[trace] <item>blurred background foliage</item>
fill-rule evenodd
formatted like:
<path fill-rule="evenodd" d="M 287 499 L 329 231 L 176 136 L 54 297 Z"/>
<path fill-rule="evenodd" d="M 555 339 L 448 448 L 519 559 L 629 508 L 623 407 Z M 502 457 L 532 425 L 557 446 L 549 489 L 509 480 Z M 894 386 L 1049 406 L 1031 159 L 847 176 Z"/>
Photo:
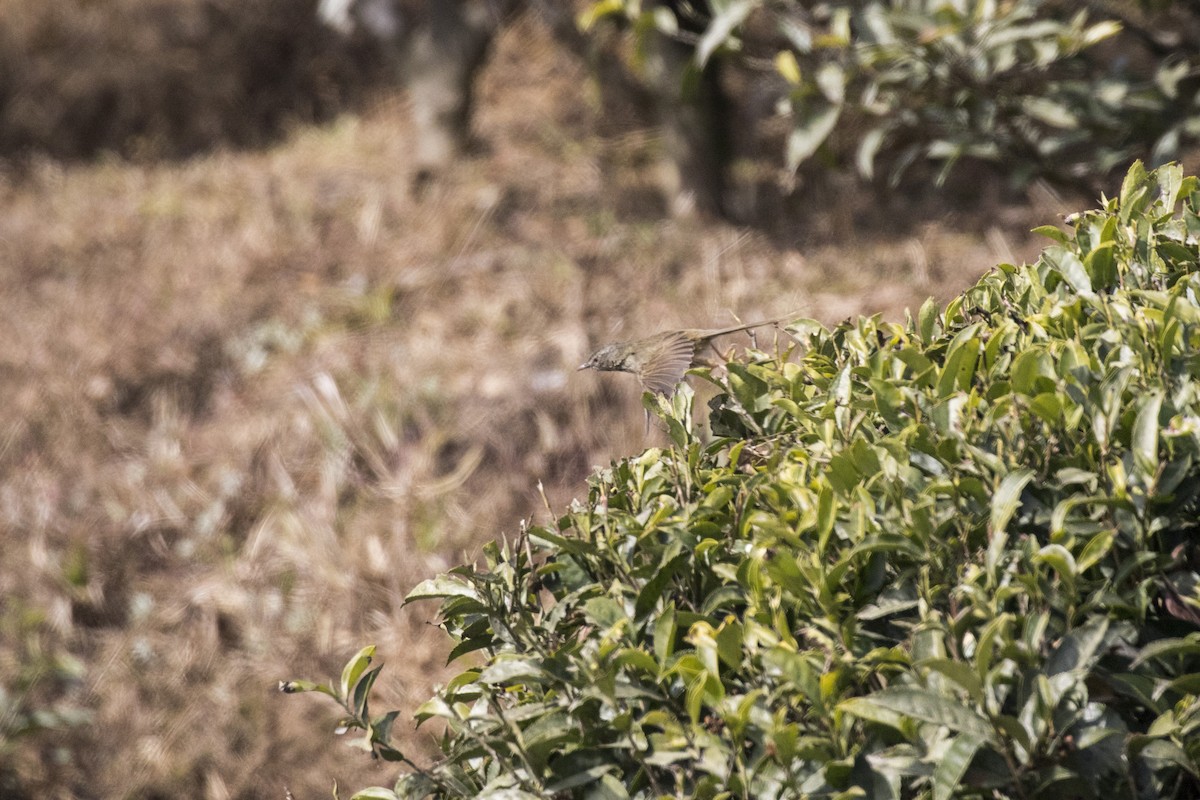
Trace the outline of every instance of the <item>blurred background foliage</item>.
<path fill-rule="evenodd" d="M 252 147 L 278 140 L 290 123 L 324 121 L 363 98 L 366 87 L 387 77 L 385 54 L 367 37 L 343 38 L 317 22 L 315 0 L 259 0 L 251 4 L 228 0 L 118 0 L 102 3 L 73 0 L 38 3 L 2 0 L 0 10 L 0 152 L 8 159 L 34 152 L 71 160 L 109 154 L 142 160 L 188 156 L 224 143 Z"/>
<path fill-rule="evenodd" d="M 1183 147 L 1200 135 L 1200 17 L 1193 3 L 1153 0 L 1126 2 L 1038 0 L 903 0 L 864 2 L 813 2 L 806 0 L 714 0 L 678 4 L 620 0 L 599 0 L 581 19 L 586 26 L 608 18 L 625 18 L 638 41 L 664 35 L 691 49 L 693 73 L 731 63 L 745 69 L 776 73 L 784 82 L 778 112 L 791 121 L 785 148 L 787 166 L 791 171 L 816 158 L 822 168 L 852 166 L 867 179 L 881 172 L 894 186 L 913 164 L 936 164 L 939 182 L 960 159 L 1000 163 L 1013 181 L 1042 177 L 1097 193 L 1136 157 L 1158 164 L 1178 158 Z"/>
<path fill-rule="evenodd" d="M 509 16 L 476 83 L 475 145 L 422 194 L 413 193 L 412 125 L 392 57 L 367 37 L 336 37 L 315 19 L 315 0 L 0 1 L 0 599 L 0 795 L 7 797 L 253 797 L 326 793 L 332 778 L 367 783 L 375 771 L 313 734 L 331 720 L 327 709 L 281 699 L 273 681 L 298 674 L 331 675 L 367 640 L 393 667 L 377 689 L 380 705 L 411 710 L 444 675 L 445 641 L 401 601 L 418 581 L 464 559 L 525 517 L 548 518 L 538 483 L 555 509 L 580 492 L 591 466 L 645 446 L 637 387 L 572 371 L 599 340 L 804 310 L 828 323 L 863 310 L 894 317 L 932 295 L 945 299 L 998 261 L 1029 260 L 1041 246 L 1029 229 L 1066 210 L 1089 206 L 1070 185 L 1011 180 L 1008 167 L 971 161 L 934 186 L 940 164 L 917 160 L 899 183 L 863 182 L 854 171 L 855 114 L 839 115 L 839 132 L 792 172 L 786 160 L 795 118 L 774 116 L 775 98 L 802 96 L 808 68 L 793 86 L 769 49 L 766 62 L 729 60 L 754 14 L 726 32 L 712 58 L 730 61 L 721 79 L 735 104 L 728 120 L 766 120 L 725 168 L 757 193 L 749 228 L 699 215 L 668 217 L 654 174 L 670 142 L 633 103 L 615 104 L 598 89 L 592 68 L 530 10 Z M 1174 4 L 1135 12 L 1155 36 L 1187 36 Z M 593 27 L 635 71 L 638 41 L 599 19 Z M 394 735 L 407 753 L 433 752 L 424 736 L 398 725 Z M 757 87 L 782 87 L 763 108 Z"/>

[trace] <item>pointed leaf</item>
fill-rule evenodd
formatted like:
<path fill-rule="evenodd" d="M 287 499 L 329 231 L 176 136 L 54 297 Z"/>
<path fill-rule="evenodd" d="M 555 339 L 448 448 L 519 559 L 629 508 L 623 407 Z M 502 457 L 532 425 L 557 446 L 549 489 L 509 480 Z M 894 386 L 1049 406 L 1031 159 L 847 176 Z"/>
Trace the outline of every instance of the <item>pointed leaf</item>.
<path fill-rule="evenodd" d="M 872 707 L 885 711 L 889 711 L 923 721 L 946 726 L 959 733 L 970 735 L 990 743 L 995 743 L 995 732 L 988 721 L 974 710 L 953 699 L 922 689 L 906 687 L 887 688 L 866 697 L 855 698 L 851 706 L 844 702 L 838 706 L 857 716 L 863 716 L 858 710 Z"/>
<path fill-rule="evenodd" d="M 340 685 L 342 697 L 349 698 L 352 690 L 357 684 L 360 677 L 367 669 L 374 655 L 376 649 L 375 645 L 368 645 L 362 649 L 346 663 L 342 672 Z"/>
<path fill-rule="evenodd" d="M 758 3 L 753 0 L 736 0 L 717 12 L 712 19 L 696 48 L 695 56 L 696 62 L 700 67 L 704 67 L 713 53 L 723 44 L 729 40 L 733 32 L 745 19 Z"/>
<path fill-rule="evenodd" d="M 1131 444 L 1136 465 L 1149 481 L 1156 475 L 1158 468 L 1159 415 L 1163 399 L 1162 392 L 1153 392 L 1142 401 L 1134 425 Z"/>
<path fill-rule="evenodd" d="M 933 800 L 951 800 L 974 756 L 982 744 L 982 740 L 969 735 L 961 735 L 954 739 L 938 761 L 933 773 Z"/>

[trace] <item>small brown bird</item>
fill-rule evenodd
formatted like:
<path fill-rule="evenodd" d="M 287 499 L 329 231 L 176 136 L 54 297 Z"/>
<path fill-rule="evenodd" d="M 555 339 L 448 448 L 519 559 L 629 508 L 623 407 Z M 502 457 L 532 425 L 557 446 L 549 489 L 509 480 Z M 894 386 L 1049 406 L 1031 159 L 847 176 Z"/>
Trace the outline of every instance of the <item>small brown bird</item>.
<path fill-rule="evenodd" d="M 693 366 L 697 351 L 720 336 L 769 325 L 776 325 L 789 318 L 784 317 L 717 329 L 688 329 L 665 331 L 635 341 L 611 343 L 596 351 L 578 370 L 589 369 L 626 372 L 636 375 L 646 391 L 669 396 L 683 379 L 687 370 Z"/>

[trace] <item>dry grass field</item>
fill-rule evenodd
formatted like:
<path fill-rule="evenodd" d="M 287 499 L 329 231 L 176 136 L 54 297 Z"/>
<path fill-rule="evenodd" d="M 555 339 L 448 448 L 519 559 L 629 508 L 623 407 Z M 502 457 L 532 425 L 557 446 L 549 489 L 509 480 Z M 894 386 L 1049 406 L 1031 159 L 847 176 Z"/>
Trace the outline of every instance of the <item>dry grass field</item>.
<path fill-rule="evenodd" d="M 409 133 L 402 93 L 383 93 L 365 109 L 254 151 L 223 149 L 180 161 L 62 163 L 43 158 L 0 179 L 0 796 L 45 798 L 324 797 L 337 779 L 345 790 L 385 780 L 393 773 L 331 736 L 336 709 L 315 699 L 277 694 L 279 678 L 330 678 L 353 651 L 373 641 L 385 666 L 376 703 L 410 713 L 439 678 L 448 648 L 422 606 L 402 608 L 404 594 L 420 579 L 475 556 L 481 544 L 547 513 L 537 485 L 556 509 L 581 492 L 591 467 L 647 445 L 634 381 L 574 370 L 596 343 L 673 326 L 705 326 L 798 310 L 829 323 L 859 312 L 897 318 L 930 295 L 947 298 L 998 261 L 1030 259 L 1042 244 L 1027 231 L 1063 210 L 1044 190 L 1014 204 L 985 187 L 953 196 L 888 194 L 841 178 L 801 186 L 795 227 L 776 225 L 772 234 L 699 218 L 665 219 L 643 202 L 658 141 L 651 131 L 605 132 L 585 68 L 532 20 L 520 19 L 503 34 L 483 78 L 476 129 L 483 146 L 418 197 L 410 196 Z M 432 754 L 432 734 L 400 723 L 400 744 L 420 759 Z"/>

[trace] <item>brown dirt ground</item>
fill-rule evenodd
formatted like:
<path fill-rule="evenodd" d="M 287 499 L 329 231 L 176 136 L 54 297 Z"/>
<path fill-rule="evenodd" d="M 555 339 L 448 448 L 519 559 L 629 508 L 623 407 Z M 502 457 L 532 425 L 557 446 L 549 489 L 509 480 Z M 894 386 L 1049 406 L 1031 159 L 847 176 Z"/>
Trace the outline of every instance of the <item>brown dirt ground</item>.
<path fill-rule="evenodd" d="M 277 694 L 280 678 L 331 679 L 356 649 L 373 641 L 385 666 L 375 706 L 411 712 L 446 674 L 447 642 L 431 624 L 432 606 L 401 607 L 415 582 L 477 554 L 480 544 L 548 514 L 536 488 L 541 481 L 554 509 L 581 493 L 591 467 L 645 447 L 639 392 L 627 377 L 574 372 L 592 346 L 611 338 L 797 311 L 830 323 L 860 312 L 897 318 L 932 294 L 945 300 L 999 261 L 1032 259 L 1043 243 L 1027 231 L 1087 203 L 1036 190 L 1014 203 L 985 181 L 959 197 L 889 195 L 846 181 L 801 186 L 801 215 L 790 238 L 697 218 L 666 220 L 634 210 L 658 141 L 645 131 L 599 136 L 595 93 L 580 62 L 557 49 L 540 26 L 525 19 L 505 32 L 483 79 L 476 129 L 485 149 L 458 164 L 421 198 L 409 196 L 409 132 L 401 95 L 323 128 L 301 130 L 266 152 L 221 152 L 174 164 L 39 165 L 23 177 L 0 178 L 0 569 L 0 686 L 21 693 L 0 699 L 0 757 L 31 797 L 240 797 L 325 796 L 334 780 L 352 790 L 395 774 L 331 736 L 337 710 L 316 697 Z M 53 730 L 5 740 L 13 702 L 63 715 Z M 399 745 L 421 759 L 432 753 L 432 734 L 399 723 Z M 91 722 L 69 724 L 81 709 Z"/>

